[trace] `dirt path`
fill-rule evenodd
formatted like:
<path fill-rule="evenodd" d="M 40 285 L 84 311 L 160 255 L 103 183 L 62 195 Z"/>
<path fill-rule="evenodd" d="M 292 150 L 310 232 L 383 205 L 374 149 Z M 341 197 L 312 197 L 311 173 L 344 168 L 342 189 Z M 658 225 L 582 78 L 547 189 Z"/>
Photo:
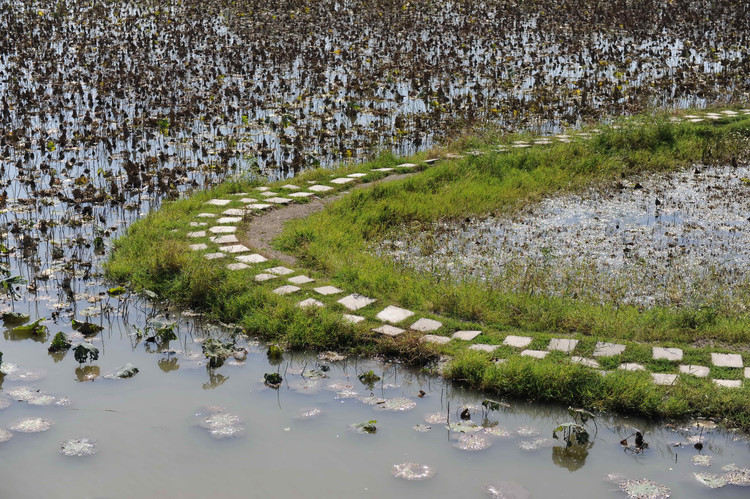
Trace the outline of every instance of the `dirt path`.
<path fill-rule="evenodd" d="M 296 265 L 296 258 L 283 252 L 278 251 L 271 247 L 271 243 L 283 230 L 284 224 L 288 221 L 303 218 L 323 210 L 326 206 L 347 195 L 345 191 L 333 196 L 322 198 L 316 198 L 307 203 L 301 204 L 293 204 L 267 212 L 250 220 L 250 224 L 245 232 L 239 235 L 240 242 L 248 247 L 256 249 L 270 259 L 277 259 L 287 264 Z M 391 175 L 375 182 L 355 184 L 348 191 L 365 188 L 383 183 L 404 179 L 415 174 L 413 173 Z"/>

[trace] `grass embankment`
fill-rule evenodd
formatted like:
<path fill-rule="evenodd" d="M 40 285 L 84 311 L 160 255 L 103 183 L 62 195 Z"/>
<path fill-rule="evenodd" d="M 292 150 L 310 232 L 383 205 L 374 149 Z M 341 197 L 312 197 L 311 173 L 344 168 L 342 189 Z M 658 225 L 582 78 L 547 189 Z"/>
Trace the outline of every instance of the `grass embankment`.
<path fill-rule="evenodd" d="M 622 362 L 639 362 L 653 372 L 677 373 L 677 363 L 651 360 L 651 345 L 680 347 L 686 352 L 682 363 L 710 366 L 711 351 L 742 351 L 748 366 L 747 346 L 750 339 L 750 315 L 730 314 L 710 303 L 694 308 L 639 307 L 587 302 L 529 292 L 508 292 L 501 282 L 471 282 L 450 280 L 402 267 L 373 254 L 369 249 L 394 226 L 406 224 L 417 230 L 437 220 L 493 215 L 502 216 L 552 194 L 619 181 L 633 174 L 674 170 L 697 163 L 723 163 L 747 160 L 750 125 L 748 117 L 729 117 L 714 121 L 674 123 L 665 117 L 644 117 L 596 132 L 590 139 L 493 153 L 490 146 L 528 137 L 501 138 L 489 136 L 459 140 L 450 149 L 456 151 L 479 149 L 487 153 L 442 161 L 406 179 L 357 190 L 319 213 L 288 224 L 275 247 L 296 257 L 309 275 L 344 289 L 376 297 L 380 306 L 394 304 L 440 319 L 444 325 L 436 334 L 447 334 L 458 329 L 482 329 L 475 342 L 500 344 L 507 334 L 523 334 L 535 338 L 529 348 L 544 348 L 552 336 L 580 339 L 574 355 L 590 356 L 597 340 L 627 343 L 625 354 L 600 361 L 604 369 L 614 369 Z M 250 333 L 297 348 L 340 349 L 364 353 L 393 353 L 423 361 L 436 351 L 454 357 L 445 372 L 450 378 L 505 396 L 550 401 L 658 418 L 677 418 L 694 415 L 718 418 L 750 431 L 750 402 L 748 382 L 738 389 L 719 389 L 709 380 L 684 375 L 671 387 L 654 386 L 648 372 L 615 371 L 605 376 L 592 369 L 569 362 L 569 355 L 554 352 L 541 360 L 519 357 L 515 349 L 503 346 L 491 354 L 466 350 L 469 343 L 455 340 L 438 347 L 421 344 L 410 332 L 394 339 L 372 336 L 374 311 L 362 313 L 368 320 L 356 326 L 342 322 L 340 306 L 328 299 L 326 308 L 303 310 L 295 306 L 296 300 L 272 294 L 270 285 L 255 283 L 247 274 L 227 271 L 224 265 L 209 261 L 188 250 L 184 234 L 206 200 L 250 189 L 251 185 L 229 182 L 211 191 L 172 203 L 134 225 L 117 244 L 107 269 L 111 278 L 130 282 L 135 289 L 147 288 L 176 303 L 206 311 L 223 320 L 237 322 Z M 371 163 L 338 173 L 369 172 L 363 181 L 375 180 L 383 175 L 369 169 L 398 165 L 398 159 L 386 154 Z M 742 370 L 712 368 L 711 377 L 742 379 Z M 301 185 L 312 179 L 330 179 L 330 171 L 315 171 L 294 180 Z M 502 365 L 490 361 L 506 357 Z"/>

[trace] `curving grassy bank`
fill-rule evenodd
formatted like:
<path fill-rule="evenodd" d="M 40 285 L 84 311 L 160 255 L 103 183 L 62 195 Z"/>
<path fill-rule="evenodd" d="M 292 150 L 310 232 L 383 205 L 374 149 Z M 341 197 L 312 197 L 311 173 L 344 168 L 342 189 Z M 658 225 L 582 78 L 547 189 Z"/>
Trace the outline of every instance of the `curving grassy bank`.
<path fill-rule="evenodd" d="M 528 292 L 508 291 L 500 281 L 480 282 L 447 279 L 402 267 L 374 254 L 370 248 L 395 226 L 410 225 L 417 231 L 436 220 L 507 214 L 547 196 L 625 180 L 632 174 L 675 170 L 695 164 L 742 162 L 750 159 L 750 116 L 742 114 L 697 122 L 672 120 L 670 116 L 640 116 L 571 141 L 526 148 L 511 148 L 512 141 L 530 137 L 501 137 L 488 134 L 459 140 L 446 149 L 408 159 L 414 163 L 447 153 L 480 150 L 478 154 L 400 169 L 401 159 L 385 154 L 370 163 L 335 172 L 336 176 L 362 171 L 361 182 L 376 184 L 341 197 L 324 210 L 287 224 L 274 248 L 294 257 L 309 277 L 377 299 L 380 306 L 395 304 L 443 322 L 436 335 L 445 335 L 457 330 L 482 330 L 473 342 L 499 346 L 510 333 L 534 338 L 529 348 L 542 348 L 554 337 L 577 339 L 576 355 L 590 356 L 599 340 L 627 344 L 624 354 L 601 359 L 601 369 L 610 370 L 625 362 L 641 363 L 646 372 L 613 371 L 604 376 L 596 370 L 570 361 L 569 356 L 556 351 L 542 359 L 518 356 L 518 351 L 504 345 L 490 353 L 467 350 L 471 342 L 453 340 L 442 345 L 421 342 L 417 333 L 408 332 L 392 338 L 370 332 L 377 321 L 374 308 L 363 309 L 364 321 L 354 325 L 341 319 L 343 308 L 333 299 L 324 299 L 322 308 L 299 308 L 295 299 L 273 293 L 274 284 L 253 281 L 251 271 L 232 272 L 220 261 L 208 260 L 188 247 L 187 233 L 208 200 L 255 189 L 256 185 L 235 181 L 169 204 L 132 226 L 116 244 L 107 268 L 110 277 L 139 289 L 149 289 L 165 299 L 241 325 L 246 332 L 286 344 L 290 348 L 334 349 L 366 354 L 397 355 L 410 362 L 427 365 L 441 354 L 451 359 L 443 371 L 450 378 L 499 395 L 522 399 L 552 401 L 655 418 L 710 417 L 750 430 L 750 386 L 741 371 L 711 366 L 712 378 L 743 380 L 740 388 L 719 388 L 709 380 L 681 374 L 674 386 L 654 386 L 649 373 L 677 373 L 677 364 L 651 358 L 651 345 L 681 348 L 687 364 L 710 365 L 711 352 L 739 352 L 749 367 L 750 317 L 709 302 L 693 308 L 659 307 L 645 309 L 616 303 L 604 304 L 546 295 L 531 287 Z M 297 186 L 330 180 L 331 171 L 317 170 L 293 179 Z M 414 174 L 399 180 L 378 182 L 388 175 L 380 167 Z M 250 214 L 239 226 L 240 233 L 253 220 Z M 348 186 L 336 186 L 327 196 L 346 190 Z M 281 182 L 268 187 L 285 192 Z M 295 203 L 310 202 L 305 198 L 295 198 Z M 281 263 L 269 260 L 265 268 Z"/>

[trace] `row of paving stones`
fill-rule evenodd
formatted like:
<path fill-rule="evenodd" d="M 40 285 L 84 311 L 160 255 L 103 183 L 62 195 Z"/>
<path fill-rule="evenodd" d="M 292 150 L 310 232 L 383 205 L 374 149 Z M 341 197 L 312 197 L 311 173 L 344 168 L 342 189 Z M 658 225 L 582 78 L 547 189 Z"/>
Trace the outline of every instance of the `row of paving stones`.
<path fill-rule="evenodd" d="M 212 199 L 205 204 L 223 207 L 233 204 L 243 204 L 242 208 L 228 208 L 219 215 L 212 213 L 200 213 L 196 216 L 203 221 L 191 222 L 191 227 L 207 227 L 187 234 L 192 239 L 204 238 L 218 246 L 218 252 L 204 252 L 204 257 L 209 260 L 222 259 L 232 255 L 235 259 L 225 267 L 232 271 L 245 270 L 267 261 L 265 257 L 240 244 L 234 233 L 245 214 L 252 210 L 263 210 L 275 205 L 284 205 L 290 203 L 293 197 L 306 197 L 334 190 L 331 186 L 313 183 L 303 192 L 299 186 L 288 184 L 280 188 L 294 191 L 286 199 L 267 187 L 256 188 L 266 202 L 262 203 L 245 193 L 234 194 L 235 199 Z M 521 356 L 540 359 L 555 351 L 573 354 L 579 340 L 553 337 L 545 350 L 526 349 L 534 338 L 525 336 L 508 335 L 501 344 L 519 349 Z M 421 341 L 443 344 L 453 340 L 472 341 L 483 332 L 476 330 L 455 331 L 450 337 L 432 334 L 444 325 L 439 321 L 427 318 L 419 318 L 407 328 L 424 334 Z M 389 336 L 398 336 L 407 330 L 397 326 L 416 314 L 412 311 L 391 305 L 378 312 L 375 317 L 384 324 L 373 328 L 374 332 Z M 598 342 L 591 358 L 571 355 L 571 361 L 597 369 L 602 368 L 596 358 L 622 355 L 627 345 Z M 745 378 L 750 378 L 750 366 L 744 369 L 742 355 L 712 353 L 713 366 L 743 369 Z M 372 304 L 377 300 L 353 292 L 336 302 L 353 313 Z M 301 290 L 302 286 L 316 281 L 304 274 L 286 278 L 288 283 L 274 289 L 274 294 L 289 295 Z M 263 282 L 294 274 L 294 270 L 284 267 L 272 267 L 261 271 L 254 276 L 255 282 Z M 653 360 L 682 361 L 683 353 L 681 349 L 653 347 Z M 707 366 L 679 364 L 679 373 L 701 377 L 708 377 L 711 369 Z M 651 373 L 655 384 L 668 385 L 674 384 L 678 378 L 678 374 Z M 356 173 L 332 179 L 331 184 L 344 185 L 363 177 L 367 173 Z M 313 288 L 315 292 L 322 296 L 344 293 L 341 289 L 327 285 Z M 502 345 L 475 343 L 468 348 L 491 353 Z M 324 307 L 324 303 L 314 298 L 306 298 L 297 304 L 301 307 Z M 742 387 L 742 380 L 713 379 L 718 386 Z M 619 369 L 634 371 L 646 370 L 645 366 L 635 363 L 621 363 Z M 353 323 L 365 322 L 365 316 L 343 313 L 343 320 Z M 393 168 L 379 168 L 372 171 L 389 172 L 398 169 L 416 168 L 417 164 L 405 163 Z M 191 250 L 208 251 L 209 245 L 203 241 L 190 245 Z M 455 159 L 463 156 L 448 154 L 446 158 Z M 437 159 L 425 160 L 426 165 L 433 164 Z M 513 145 L 523 146 L 527 143 L 519 141 Z M 570 138 L 563 135 L 556 138 L 563 140 Z"/>

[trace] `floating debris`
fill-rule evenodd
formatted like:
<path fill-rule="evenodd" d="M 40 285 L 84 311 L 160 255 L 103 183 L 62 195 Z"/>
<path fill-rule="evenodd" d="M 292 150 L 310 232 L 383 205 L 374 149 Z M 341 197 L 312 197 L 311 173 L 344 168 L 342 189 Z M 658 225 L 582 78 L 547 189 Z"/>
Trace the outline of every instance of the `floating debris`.
<path fill-rule="evenodd" d="M 518 444 L 518 448 L 525 451 L 533 451 L 537 450 L 541 448 L 549 447 L 553 447 L 554 445 L 553 441 L 549 439 L 543 438 L 533 440 L 529 441 L 522 441 Z"/>
<path fill-rule="evenodd" d="M 409 462 L 410 463 L 405 463 L 393 465 L 392 469 L 392 473 L 395 477 L 407 480 L 423 480 L 431 478 L 435 475 L 434 469 L 429 466 L 417 463 Z"/>
<path fill-rule="evenodd" d="M 502 482 L 494 482 L 490 484 L 486 484 L 482 489 L 485 494 L 494 499 L 531 499 L 531 493 L 519 483 L 510 481 L 504 481 Z"/>
<path fill-rule="evenodd" d="M 124 379 L 131 378 L 136 375 L 140 370 L 131 363 L 126 363 L 126 364 L 117 369 L 114 373 L 111 373 L 105 376 L 105 378 L 112 379 Z"/>
<path fill-rule="evenodd" d="M 494 427 L 485 427 L 483 431 L 485 434 L 497 437 L 503 438 L 507 438 L 512 436 L 511 432 L 502 427 L 496 426 Z"/>
<path fill-rule="evenodd" d="M 350 427 L 359 433 L 374 434 L 377 432 L 377 420 L 370 420 L 362 423 L 352 424 Z"/>
<path fill-rule="evenodd" d="M 446 423 L 448 418 L 447 419 L 447 414 L 443 413 L 433 413 L 425 416 L 424 421 L 429 424 L 437 424 Z"/>
<path fill-rule="evenodd" d="M 60 454 L 67 456 L 75 456 L 79 457 L 95 455 L 98 451 L 97 442 L 94 440 L 86 438 L 79 438 L 77 439 L 67 440 L 60 445 Z"/>
<path fill-rule="evenodd" d="M 487 438 L 478 434 L 461 434 L 458 440 L 454 444 L 455 447 L 461 450 L 470 451 L 478 451 L 483 450 L 491 446 L 492 442 Z"/>
<path fill-rule="evenodd" d="M 380 407 L 385 410 L 392 411 L 408 411 L 414 409 L 416 406 L 416 402 L 406 398 L 399 397 L 387 399 L 381 403 L 376 404 Z"/>
<path fill-rule="evenodd" d="M 15 432 L 30 433 L 34 433 L 47 431 L 53 424 L 51 421 L 40 418 L 25 418 L 10 426 L 10 430 Z"/>
<path fill-rule="evenodd" d="M 534 427 L 528 426 L 521 426 L 523 427 L 519 427 L 516 431 L 517 435 L 524 437 L 528 437 L 537 436 L 540 434 L 538 429 Z"/>
<path fill-rule="evenodd" d="M 208 408 L 214 412 L 203 419 L 200 424 L 203 428 L 207 429 L 210 435 L 216 439 L 220 439 L 238 437 L 244 433 L 245 429 L 243 422 L 239 416 L 229 413 L 223 408 Z"/>
<path fill-rule="evenodd" d="M 650 480 L 642 479 L 640 480 L 625 480 L 619 484 L 620 489 L 626 493 L 629 498 L 638 499 L 668 499 L 671 495 L 671 490 L 667 487 Z"/>
<path fill-rule="evenodd" d="M 420 423 L 413 426 L 413 429 L 418 432 L 429 432 L 432 428 L 431 426 L 423 424 Z"/>
<path fill-rule="evenodd" d="M 0 444 L 9 440 L 13 437 L 13 433 L 12 432 L 2 428 L 0 428 Z"/>
<path fill-rule="evenodd" d="M 310 419 L 318 416 L 322 414 L 322 410 L 318 408 L 311 408 L 307 409 L 303 409 L 298 412 L 296 418 L 299 419 Z"/>
<path fill-rule="evenodd" d="M 707 455 L 694 455 L 692 458 L 693 465 L 707 467 L 711 466 L 712 461 L 712 457 Z"/>
<path fill-rule="evenodd" d="M 695 479 L 702 484 L 712 489 L 721 488 L 728 484 L 728 481 L 725 475 L 721 475 L 709 473 L 694 473 Z"/>

